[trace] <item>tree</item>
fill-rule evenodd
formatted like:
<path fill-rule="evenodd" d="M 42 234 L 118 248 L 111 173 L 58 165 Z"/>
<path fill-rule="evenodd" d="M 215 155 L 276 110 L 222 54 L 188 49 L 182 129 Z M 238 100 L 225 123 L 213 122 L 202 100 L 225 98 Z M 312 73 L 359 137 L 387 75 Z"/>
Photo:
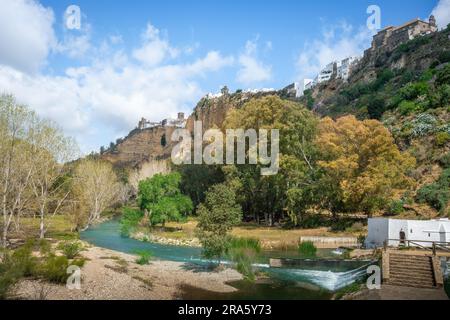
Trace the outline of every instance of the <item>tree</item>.
<path fill-rule="evenodd" d="M 334 121 L 328 117 L 322 120 L 319 127 L 319 133 L 316 142 L 320 152 L 320 160 L 318 164 L 323 170 L 328 183 L 334 186 L 330 188 L 338 192 L 334 201 L 341 201 L 349 211 L 362 211 L 370 216 L 375 211 L 381 209 L 392 200 L 392 191 L 396 188 L 407 188 L 412 185 L 412 179 L 407 176 L 408 171 L 414 167 L 415 159 L 407 153 L 401 153 L 395 144 L 390 132 L 378 121 L 374 120 L 359 121 L 353 116 L 346 116 Z"/>
<path fill-rule="evenodd" d="M 242 220 L 242 210 L 236 201 L 236 196 L 234 190 L 225 184 L 219 184 L 211 187 L 206 194 L 204 203 L 200 204 L 197 210 L 198 216 L 198 224 L 196 233 L 203 247 L 203 255 L 207 258 L 218 258 L 220 264 L 221 258 L 227 251 L 231 239 L 228 233 L 236 225 Z"/>
<path fill-rule="evenodd" d="M 181 179 L 180 173 L 172 173 L 166 175 L 158 174 L 150 178 L 139 183 L 138 200 L 139 207 L 147 214 L 145 215 L 149 220 L 151 226 L 161 224 L 164 228 L 166 222 L 175 221 L 180 221 L 184 215 L 185 216 L 193 210 L 193 205 L 190 198 L 182 194 L 179 187 Z"/>
<path fill-rule="evenodd" d="M 26 106 L 18 104 L 12 95 L 2 95 L 0 98 L 0 175 L 1 197 L 2 225 L 2 232 L 1 245 L 6 248 L 8 235 L 14 216 L 19 217 L 27 197 L 25 193 L 28 189 L 33 169 L 31 163 L 29 138 L 32 133 L 28 129 L 36 116 L 33 112 L 29 111 Z"/>
<path fill-rule="evenodd" d="M 87 228 L 94 222 L 100 218 L 102 212 L 113 205 L 117 200 L 122 188 L 110 163 L 101 160 L 89 159 L 80 161 L 75 170 L 73 188 L 75 199 L 79 202 L 81 211 L 83 212 L 84 219 L 78 219 L 78 223 L 83 223 L 83 227 Z"/>
<path fill-rule="evenodd" d="M 6 246 L 9 229 L 13 221 L 19 228 L 19 218 L 26 211 L 38 212 L 40 219 L 40 237 L 43 238 L 45 234 L 45 218 L 48 213 L 56 214 L 65 200 L 67 195 L 61 194 L 62 184 L 60 180 L 63 170 L 63 163 L 73 155 L 76 147 L 72 140 L 64 136 L 59 128 L 53 123 L 47 120 L 40 119 L 36 114 L 25 106 L 17 103 L 13 96 L 4 95 L 0 96 L 0 179 L 2 188 L 1 193 L 3 222 L 2 235 L 2 245 Z"/>
<path fill-rule="evenodd" d="M 241 187 L 237 192 L 240 198 L 239 200 L 245 212 L 252 216 L 259 223 L 262 215 L 268 225 L 272 225 L 275 220 L 283 217 L 284 212 L 288 205 L 287 196 L 289 191 L 298 194 L 304 188 L 310 184 L 309 177 L 313 175 L 314 167 L 315 148 L 312 143 L 315 137 L 318 120 L 313 113 L 299 104 L 282 99 L 276 96 L 269 96 L 258 99 L 252 99 L 241 108 L 232 110 L 228 113 L 225 123 L 225 128 L 241 128 L 245 130 L 250 129 L 280 129 L 280 165 L 281 169 L 277 175 L 263 177 L 260 173 L 260 165 L 237 165 L 235 170 L 231 170 L 231 174 L 227 174 L 227 182 L 231 179 L 238 180 Z M 295 220 L 299 206 L 293 204 L 290 216 Z M 295 200 L 298 204 L 302 199 Z"/>
<path fill-rule="evenodd" d="M 65 174 L 64 163 L 72 159 L 75 155 L 76 146 L 73 140 L 64 136 L 61 129 L 56 126 L 53 122 L 46 120 L 37 120 L 34 129 L 35 133 L 31 142 L 32 147 L 33 167 L 33 171 L 31 179 L 31 184 L 35 197 L 35 209 L 39 213 L 40 221 L 40 238 L 43 239 L 46 233 L 45 220 L 48 214 L 55 215 L 61 207 L 61 206 L 68 196 L 70 191 L 62 192 L 64 188 L 64 183 L 60 183 Z"/>

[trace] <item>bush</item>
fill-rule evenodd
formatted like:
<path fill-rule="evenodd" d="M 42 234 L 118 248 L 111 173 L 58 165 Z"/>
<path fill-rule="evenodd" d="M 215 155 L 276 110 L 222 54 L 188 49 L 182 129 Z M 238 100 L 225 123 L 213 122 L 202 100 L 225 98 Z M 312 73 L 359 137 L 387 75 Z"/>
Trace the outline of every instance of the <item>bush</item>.
<path fill-rule="evenodd" d="M 306 257 L 316 257 L 317 249 L 312 241 L 306 241 L 304 242 L 300 242 L 298 246 L 298 250 L 301 256 Z"/>
<path fill-rule="evenodd" d="M 437 73 L 436 82 L 437 86 L 438 85 L 450 84 L 450 64 L 448 65 L 446 65 L 445 68 L 444 68 Z"/>
<path fill-rule="evenodd" d="M 126 207 L 122 209 L 123 213 L 122 217 L 120 221 L 121 227 L 121 235 L 125 237 L 128 237 L 134 230 L 137 227 L 144 216 L 143 212 L 139 210 Z"/>
<path fill-rule="evenodd" d="M 450 140 L 450 134 L 447 132 L 438 132 L 435 137 L 435 141 L 437 146 L 443 146 L 449 142 Z"/>
<path fill-rule="evenodd" d="M 261 251 L 260 241 L 256 239 L 248 238 L 231 238 L 227 255 L 230 260 L 236 263 L 236 267 L 237 271 L 243 275 L 246 280 L 253 281 L 255 280 L 255 275 L 252 264 L 256 262 L 257 258 Z"/>
<path fill-rule="evenodd" d="M 398 109 L 401 115 L 408 115 L 416 111 L 420 110 L 420 108 L 415 102 L 403 100 L 403 102 L 402 100 L 398 106 Z"/>
<path fill-rule="evenodd" d="M 404 204 L 402 200 L 394 200 L 392 201 L 391 201 L 388 208 L 388 212 L 389 214 L 398 215 L 404 212 Z"/>
<path fill-rule="evenodd" d="M 152 252 L 147 250 L 142 250 L 144 251 L 136 251 L 136 253 L 138 256 L 138 257 L 135 261 L 137 264 L 142 265 L 148 265 L 153 256 L 153 254 Z"/>
<path fill-rule="evenodd" d="M 446 169 L 450 168 L 450 152 L 449 152 L 443 156 L 439 159 L 439 163 L 441 166 L 442 167 Z"/>
<path fill-rule="evenodd" d="M 426 203 L 437 210 L 442 214 L 445 214 L 445 210 L 450 200 L 450 169 L 445 169 L 438 181 L 432 184 L 423 187 L 417 192 L 416 200 L 421 203 Z"/>
<path fill-rule="evenodd" d="M 66 257 L 68 259 L 73 259 L 78 256 L 83 249 L 83 247 L 81 243 L 77 241 L 67 241 L 65 242 L 61 242 L 58 247 L 59 251 L 60 249 Z"/>
<path fill-rule="evenodd" d="M 354 223 L 353 223 L 351 227 L 346 229 L 347 232 L 360 232 L 364 230 L 364 224 L 361 222 L 356 222 Z"/>

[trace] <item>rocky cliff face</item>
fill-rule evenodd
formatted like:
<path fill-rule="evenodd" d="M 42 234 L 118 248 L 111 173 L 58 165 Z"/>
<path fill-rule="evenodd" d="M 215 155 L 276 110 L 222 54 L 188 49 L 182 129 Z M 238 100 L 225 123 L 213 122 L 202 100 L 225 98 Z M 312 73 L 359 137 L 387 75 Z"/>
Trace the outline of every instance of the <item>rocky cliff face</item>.
<path fill-rule="evenodd" d="M 450 47 L 450 34 L 448 29 L 438 32 L 417 38 L 401 45 L 392 51 L 383 48 L 376 50 L 367 50 L 363 57 L 353 69 L 350 77 L 347 82 L 336 79 L 318 85 L 300 100 L 321 115 L 337 117 L 349 113 L 358 115 L 364 117 L 355 106 L 359 101 L 343 101 L 342 92 L 356 86 L 360 86 L 374 82 L 383 70 L 390 70 L 397 74 L 403 74 L 407 72 L 413 75 L 421 74 L 434 64 L 445 63 L 448 58 Z"/>
<path fill-rule="evenodd" d="M 130 180 L 132 184 L 136 184 L 138 180 L 153 176 L 154 174 L 169 172 L 171 167 L 170 160 L 172 148 L 176 144 L 170 140 L 176 127 L 160 127 L 149 128 L 141 130 L 137 129 L 131 131 L 129 135 L 120 141 L 115 147 L 108 150 L 102 154 L 102 159 L 110 162 L 116 167 L 125 169 L 129 171 Z M 187 121 L 186 128 L 193 134 L 194 124 L 195 121 L 202 121 L 204 131 L 215 127 L 222 128 L 227 112 L 234 108 L 240 108 L 251 99 L 277 93 L 274 91 L 270 92 L 239 92 L 231 94 L 227 93 L 217 97 L 205 97 L 201 99 L 190 116 Z"/>

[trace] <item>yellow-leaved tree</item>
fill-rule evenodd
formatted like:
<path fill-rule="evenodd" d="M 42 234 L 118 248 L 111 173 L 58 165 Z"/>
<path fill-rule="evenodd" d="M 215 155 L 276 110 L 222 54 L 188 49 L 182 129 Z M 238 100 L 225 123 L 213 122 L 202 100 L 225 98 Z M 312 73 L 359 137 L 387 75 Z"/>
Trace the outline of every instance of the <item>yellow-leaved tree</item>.
<path fill-rule="evenodd" d="M 322 119 L 319 126 L 319 133 L 316 142 L 321 155 L 318 164 L 324 171 L 328 181 L 332 181 L 340 189 L 341 199 L 347 210 L 363 212 L 370 216 L 376 211 L 382 209 L 393 197 L 393 190 L 398 189 L 406 189 L 413 185 L 413 180 L 407 174 L 415 165 L 415 160 L 411 155 L 401 152 L 395 144 L 392 135 L 378 120 L 371 120 L 359 121 L 353 116 L 345 116 L 335 121 L 329 118 Z"/>

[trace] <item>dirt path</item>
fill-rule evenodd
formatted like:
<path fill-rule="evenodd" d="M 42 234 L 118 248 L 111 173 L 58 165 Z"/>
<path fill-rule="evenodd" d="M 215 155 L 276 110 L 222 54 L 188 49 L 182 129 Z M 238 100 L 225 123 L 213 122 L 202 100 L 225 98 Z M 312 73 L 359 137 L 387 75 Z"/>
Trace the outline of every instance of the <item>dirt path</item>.
<path fill-rule="evenodd" d="M 161 300 L 176 299 L 180 292 L 179 286 L 183 284 L 213 291 L 222 292 L 233 292 L 234 288 L 226 284 L 226 282 L 243 279 L 241 275 L 232 269 L 226 269 L 219 272 L 201 270 L 197 267 L 182 263 L 167 261 L 153 261 L 150 265 L 142 266 L 135 263 L 136 256 L 96 247 L 90 247 L 82 254 L 85 258 L 89 259 L 81 270 L 82 276 L 81 289 L 69 290 L 66 286 L 41 283 L 35 280 L 23 280 L 15 287 L 15 293 L 19 299 L 79 300 L 125 300 L 129 299 L 142 300 Z"/>

